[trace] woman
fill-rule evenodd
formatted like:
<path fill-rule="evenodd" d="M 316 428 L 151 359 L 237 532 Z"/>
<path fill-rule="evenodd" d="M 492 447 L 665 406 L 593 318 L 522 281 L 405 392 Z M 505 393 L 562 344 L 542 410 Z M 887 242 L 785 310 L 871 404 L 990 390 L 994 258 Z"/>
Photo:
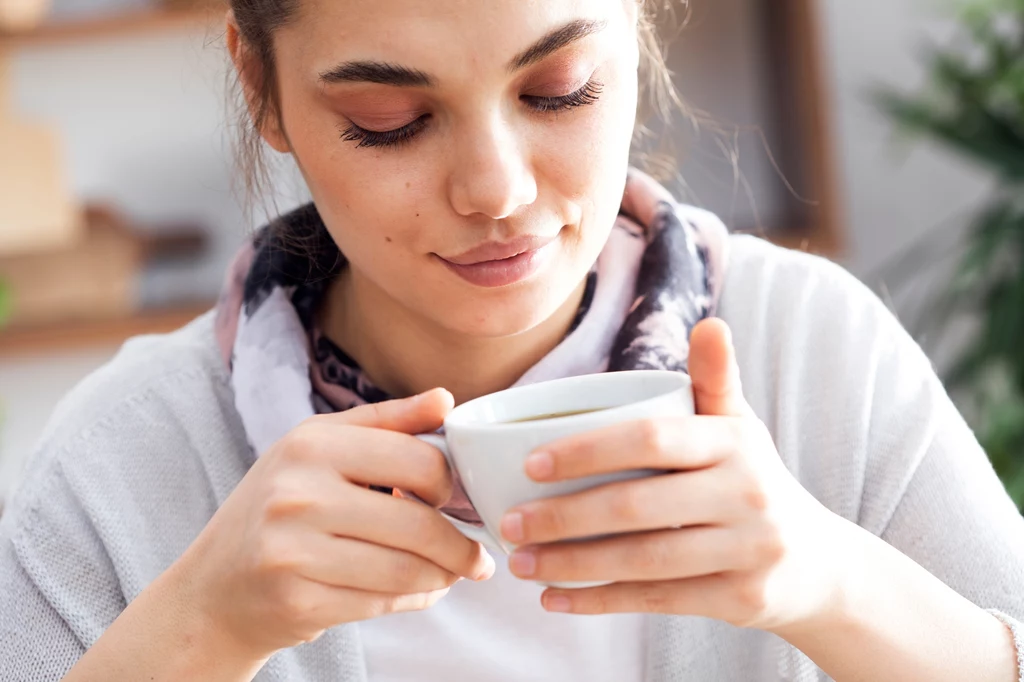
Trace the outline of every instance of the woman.
<path fill-rule="evenodd" d="M 647 176 L 626 170 L 641 71 L 665 75 L 651 47 L 649 18 L 635 1 L 232 0 L 226 37 L 259 138 L 300 166 L 315 202 L 276 221 L 236 260 L 217 311 L 170 335 L 136 340 L 61 404 L 3 524 L 0 539 L 0 656 L 6 680 L 71 680 L 783 680 L 992 681 L 1020 680 L 1024 579 L 1024 524 L 918 348 L 877 300 L 836 266 L 747 237 L 728 237 L 713 216 L 677 204 Z M 453 405 L 512 385 L 589 372 L 641 367 L 691 372 L 699 416 L 632 423 L 551 444 L 529 458 L 525 471 L 540 482 L 651 465 L 674 473 L 508 510 L 501 532 L 521 550 L 498 562 L 453 529 L 436 509 L 386 492 L 404 489 L 453 514 L 473 515 L 438 452 L 413 435 L 437 429 Z M 607 580 L 605 588 L 541 591 L 534 580 Z"/>

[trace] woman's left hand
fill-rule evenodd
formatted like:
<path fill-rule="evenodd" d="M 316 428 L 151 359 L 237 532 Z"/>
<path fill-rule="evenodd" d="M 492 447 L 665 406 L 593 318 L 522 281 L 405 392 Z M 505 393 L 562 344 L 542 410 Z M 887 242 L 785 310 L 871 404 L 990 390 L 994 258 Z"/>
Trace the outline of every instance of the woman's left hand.
<path fill-rule="evenodd" d="M 529 457 L 525 470 L 534 480 L 548 482 L 637 468 L 663 469 L 671 473 L 595 488 L 575 495 L 532 502 L 508 511 L 500 527 L 506 540 L 521 547 L 511 556 L 510 568 L 517 577 L 546 582 L 579 581 L 615 581 L 608 586 L 576 590 L 547 589 L 542 602 L 549 611 L 589 614 L 640 612 L 706 616 L 741 626 L 771 630 L 809 621 L 840 599 L 843 537 L 849 524 L 820 505 L 785 468 L 767 429 L 744 400 L 729 330 L 721 320 L 705 320 L 692 332 L 690 363 L 698 416 L 653 419 L 626 423 L 554 442 Z M 609 535 L 615 537 L 581 541 L 577 539 Z"/>

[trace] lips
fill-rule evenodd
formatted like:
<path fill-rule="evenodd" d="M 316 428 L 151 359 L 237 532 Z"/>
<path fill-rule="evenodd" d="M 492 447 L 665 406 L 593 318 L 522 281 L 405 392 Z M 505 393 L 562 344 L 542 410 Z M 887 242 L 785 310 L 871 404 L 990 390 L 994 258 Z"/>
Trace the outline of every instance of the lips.
<path fill-rule="evenodd" d="M 481 245 L 452 258 L 441 258 L 442 262 L 453 272 L 466 281 L 473 285 L 490 288 L 507 286 L 526 279 L 538 271 L 545 261 L 558 237 L 543 237 L 528 235 L 506 242 L 492 242 Z"/>
<path fill-rule="evenodd" d="M 557 235 L 552 237 L 544 237 L 532 235 L 525 235 L 506 242 L 488 242 L 456 256 L 442 259 L 454 265 L 466 266 L 510 259 L 530 251 L 536 251 L 546 246 L 557 239 Z"/>

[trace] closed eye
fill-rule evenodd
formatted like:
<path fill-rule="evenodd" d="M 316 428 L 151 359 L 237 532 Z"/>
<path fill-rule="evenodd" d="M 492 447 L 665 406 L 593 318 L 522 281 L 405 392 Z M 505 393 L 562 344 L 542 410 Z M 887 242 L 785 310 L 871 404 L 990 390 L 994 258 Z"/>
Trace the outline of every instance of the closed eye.
<path fill-rule="evenodd" d="M 593 104 L 598 101 L 603 90 L 603 84 L 591 78 L 582 88 L 563 96 L 553 97 L 521 96 L 522 100 L 538 111 L 560 111 Z"/>
<path fill-rule="evenodd" d="M 425 128 L 430 118 L 430 114 L 425 114 L 409 124 L 390 131 L 370 131 L 351 123 L 342 131 L 341 140 L 357 143 L 356 148 L 371 148 L 375 147 L 388 148 L 397 147 L 409 142 Z M 581 88 L 566 95 L 554 97 L 546 97 L 523 95 L 520 99 L 529 107 L 535 111 L 543 113 L 560 112 L 594 104 L 599 101 L 604 85 L 592 78 Z"/>

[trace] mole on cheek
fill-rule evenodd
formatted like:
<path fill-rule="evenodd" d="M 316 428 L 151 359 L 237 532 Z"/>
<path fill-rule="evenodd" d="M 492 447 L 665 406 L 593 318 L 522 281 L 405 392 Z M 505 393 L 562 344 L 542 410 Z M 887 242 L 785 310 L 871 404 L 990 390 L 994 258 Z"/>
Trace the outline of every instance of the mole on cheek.
<path fill-rule="evenodd" d="M 394 241 L 389 236 L 385 236 L 385 238 L 387 243 L 391 243 Z"/>

